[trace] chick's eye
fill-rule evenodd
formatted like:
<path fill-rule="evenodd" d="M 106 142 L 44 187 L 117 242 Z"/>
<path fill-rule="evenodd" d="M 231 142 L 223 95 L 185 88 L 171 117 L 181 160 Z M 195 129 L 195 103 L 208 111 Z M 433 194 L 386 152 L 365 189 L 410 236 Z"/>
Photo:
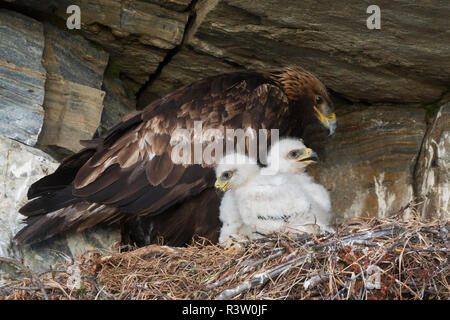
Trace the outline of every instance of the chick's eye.
<path fill-rule="evenodd" d="M 301 156 L 302 154 L 303 153 L 299 150 L 293 150 L 288 153 L 288 158 L 293 159 L 295 159 Z"/>
<path fill-rule="evenodd" d="M 231 178 L 231 173 L 229 172 L 224 172 L 222 175 L 222 179 L 225 180 L 227 180 Z"/>
<path fill-rule="evenodd" d="M 318 96 L 316 98 L 316 103 L 320 105 L 323 101 L 322 97 Z"/>

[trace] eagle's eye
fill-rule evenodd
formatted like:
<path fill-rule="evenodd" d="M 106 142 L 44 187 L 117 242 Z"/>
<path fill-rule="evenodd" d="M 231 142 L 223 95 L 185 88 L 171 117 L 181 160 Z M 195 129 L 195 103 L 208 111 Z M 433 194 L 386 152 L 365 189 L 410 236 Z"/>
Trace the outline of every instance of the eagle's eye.
<path fill-rule="evenodd" d="M 316 104 L 318 105 L 322 104 L 323 100 L 321 96 L 316 96 L 315 101 L 316 99 Z"/>
<path fill-rule="evenodd" d="M 303 155 L 303 150 L 299 149 L 295 149 L 297 150 L 293 150 L 289 152 L 287 156 L 288 156 L 289 159 L 296 159 Z"/>
<path fill-rule="evenodd" d="M 221 180 L 225 181 L 229 180 L 232 176 L 232 172 L 231 171 L 228 171 L 224 172 L 221 176 Z"/>

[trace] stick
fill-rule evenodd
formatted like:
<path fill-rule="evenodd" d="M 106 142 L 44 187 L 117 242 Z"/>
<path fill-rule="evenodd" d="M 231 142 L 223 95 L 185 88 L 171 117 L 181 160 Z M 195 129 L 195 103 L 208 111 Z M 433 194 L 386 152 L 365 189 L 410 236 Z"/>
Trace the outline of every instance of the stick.
<path fill-rule="evenodd" d="M 281 256 L 283 252 L 280 251 L 276 253 L 262 259 L 254 261 L 249 263 L 242 269 L 236 274 L 230 275 L 212 284 L 206 286 L 209 290 L 214 288 L 222 285 L 233 278 L 247 273 L 252 271 L 259 265 L 274 258 Z M 239 263 L 242 264 L 247 261 Z"/>
<path fill-rule="evenodd" d="M 20 262 L 14 259 L 4 257 L 0 257 L 0 262 L 3 262 L 11 265 L 15 267 L 20 270 L 20 271 L 29 275 L 34 280 L 36 284 L 39 288 L 45 300 L 49 300 L 48 296 L 46 293 L 45 289 L 40 280 L 38 276 L 34 273 L 27 267 Z"/>
<path fill-rule="evenodd" d="M 222 291 L 214 300 L 226 300 L 231 299 L 243 292 L 253 288 L 259 285 L 265 284 L 269 280 L 287 271 L 295 264 L 301 263 L 308 258 L 309 254 L 305 254 L 297 258 L 275 267 L 265 272 L 259 273 L 255 275 L 250 279 L 233 288 Z"/>

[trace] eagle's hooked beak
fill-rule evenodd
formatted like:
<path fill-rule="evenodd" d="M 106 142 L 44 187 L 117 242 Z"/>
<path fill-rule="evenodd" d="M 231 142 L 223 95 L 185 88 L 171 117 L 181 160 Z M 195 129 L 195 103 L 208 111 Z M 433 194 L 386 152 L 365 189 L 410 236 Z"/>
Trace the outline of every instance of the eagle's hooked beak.
<path fill-rule="evenodd" d="M 329 130 L 329 134 L 330 136 L 333 135 L 337 127 L 336 113 L 333 113 L 329 116 L 328 117 L 323 114 L 315 105 L 314 108 L 318 118 L 323 125 Z"/>
<path fill-rule="evenodd" d="M 224 183 L 222 183 L 217 179 L 214 185 L 216 193 L 219 194 L 226 192 L 230 183 L 230 181 L 228 181 Z"/>
<path fill-rule="evenodd" d="M 309 164 L 312 162 L 314 162 L 318 161 L 318 156 L 316 153 L 316 152 L 309 148 L 306 148 L 306 154 L 295 161 L 302 163 Z"/>

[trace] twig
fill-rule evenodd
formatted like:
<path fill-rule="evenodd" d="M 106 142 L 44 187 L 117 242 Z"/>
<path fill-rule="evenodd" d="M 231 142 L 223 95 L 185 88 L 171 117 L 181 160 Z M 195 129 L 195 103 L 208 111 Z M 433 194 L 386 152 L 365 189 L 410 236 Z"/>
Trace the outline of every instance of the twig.
<path fill-rule="evenodd" d="M 280 265 L 261 273 L 256 274 L 249 280 L 244 282 L 237 286 L 233 288 L 222 291 L 215 299 L 218 300 L 224 300 L 231 299 L 238 295 L 244 291 L 251 289 L 259 285 L 265 284 L 269 280 L 279 275 L 284 272 L 288 271 L 294 264 L 300 263 L 307 259 L 310 254 L 306 254 Z"/>
<path fill-rule="evenodd" d="M 262 259 L 250 262 L 246 261 L 240 263 L 240 264 L 244 264 L 244 262 L 247 262 L 245 267 L 242 269 L 236 274 L 230 275 L 212 284 L 208 285 L 207 286 L 208 289 L 212 289 L 216 287 L 220 286 L 232 279 L 252 271 L 259 265 L 263 263 L 273 259 L 281 256 L 283 252 L 280 251 Z"/>
<path fill-rule="evenodd" d="M 134 288 L 148 291 L 157 296 L 161 296 L 168 300 L 172 300 L 174 299 L 170 297 L 163 293 L 162 293 L 158 290 L 154 291 L 156 290 L 151 289 L 146 286 L 140 285 L 136 285 L 131 287 L 132 288 Z"/>
<path fill-rule="evenodd" d="M 27 267 L 20 262 L 14 259 L 4 257 L 0 257 L 0 262 L 3 262 L 11 265 L 15 267 L 21 271 L 22 272 L 27 274 L 34 280 L 36 284 L 39 288 L 45 300 L 49 300 L 49 299 L 44 287 L 41 282 L 38 276 L 34 273 Z"/>
<path fill-rule="evenodd" d="M 99 293 L 103 294 L 107 299 L 115 300 L 115 297 L 104 290 L 104 288 L 99 288 L 99 287 L 94 279 L 90 276 L 83 276 L 81 277 L 87 280 L 93 285 L 97 292 L 97 297 Z"/>

